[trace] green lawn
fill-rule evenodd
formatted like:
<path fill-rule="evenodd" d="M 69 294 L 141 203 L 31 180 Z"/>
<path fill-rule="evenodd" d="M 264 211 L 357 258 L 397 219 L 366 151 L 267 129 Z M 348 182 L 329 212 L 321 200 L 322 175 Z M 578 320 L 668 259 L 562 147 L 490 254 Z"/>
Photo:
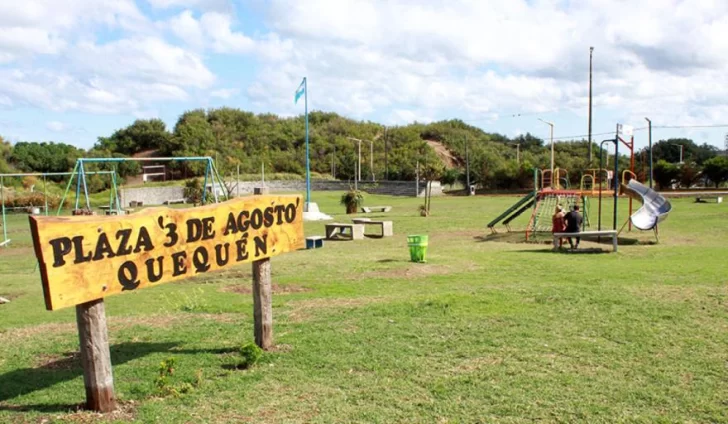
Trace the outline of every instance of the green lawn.
<path fill-rule="evenodd" d="M 625 244 L 617 254 L 553 254 L 545 243 L 516 243 L 524 234 L 489 237 L 485 224 L 517 200 L 513 197 L 435 197 L 431 218 L 418 217 L 417 199 L 367 196 L 368 205 L 392 205 L 395 237 L 351 242 L 327 242 L 324 249 L 297 252 L 273 258 L 275 347 L 252 370 L 237 370 L 237 347 L 252 340 L 251 265 L 244 265 L 216 274 L 109 298 L 106 302 L 116 391 L 123 410 L 102 420 L 125 422 L 326 422 L 412 422 L 433 423 L 486 422 L 728 422 L 728 294 L 726 256 L 728 204 L 693 204 L 690 199 L 673 201 L 674 211 L 660 227 L 660 243 L 654 246 L 652 233 L 622 233 Z M 0 422 L 96 422 L 103 418 L 74 409 L 84 398 L 83 378 L 75 353 L 78 348 L 74 308 L 53 312 L 44 311 L 41 288 L 23 216 L 11 216 L 12 241 L 10 249 L 0 249 L 0 295 L 13 300 L 0 308 Z M 177 361 L 173 382 L 191 382 L 196 388 L 180 396 L 160 396 L 154 385 L 160 361 L 173 357 Z M 428 264 L 409 263 L 406 234 L 429 234 Z M 314 193 L 323 212 L 342 212 L 337 193 Z M 323 223 L 306 223 L 306 234 L 323 234 Z M 611 225 L 611 202 L 605 202 L 603 222 Z M 626 200 L 622 200 L 620 226 L 627 217 Z M 513 226 L 524 228 L 527 218 L 522 217 Z M 596 223 L 596 202 L 592 203 L 592 224 Z M 593 243 L 581 243 L 586 248 L 601 247 Z"/>

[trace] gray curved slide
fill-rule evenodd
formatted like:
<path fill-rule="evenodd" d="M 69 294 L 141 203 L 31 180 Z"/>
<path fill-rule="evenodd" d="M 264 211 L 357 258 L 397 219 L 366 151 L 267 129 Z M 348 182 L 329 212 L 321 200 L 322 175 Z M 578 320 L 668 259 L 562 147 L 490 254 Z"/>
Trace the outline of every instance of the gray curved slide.
<path fill-rule="evenodd" d="M 633 225 L 640 230 L 650 230 L 665 219 L 671 210 L 672 207 L 669 201 L 657 192 L 633 179 L 629 181 L 627 185 L 623 185 L 624 191 L 631 197 L 639 199 L 643 202 L 643 206 L 631 215 L 630 219 Z"/>

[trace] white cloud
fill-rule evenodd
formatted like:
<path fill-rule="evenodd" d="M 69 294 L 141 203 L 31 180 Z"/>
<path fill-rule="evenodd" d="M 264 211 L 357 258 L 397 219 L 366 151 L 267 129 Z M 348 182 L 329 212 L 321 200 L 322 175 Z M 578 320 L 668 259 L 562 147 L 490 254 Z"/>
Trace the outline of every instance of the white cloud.
<path fill-rule="evenodd" d="M 237 95 L 240 91 L 237 89 L 219 89 L 211 92 L 210 95 L 211 97 L 215 97 L 223 99 L 228 99 L 232 97 Z"/>
<path fill-rule="evenodd" d="M 261 71 L 247 93 L 257 107 L 294 113 L 299 112 L 289 99 L 300 77 L 307 74 L 311 88 L 309 100 L 313 108 L 330 109 L 362 118 L 382 110 L 393 109 L 392 119 L 461 117 L 465 119 L 480 119 L 506 111 L 533 112 L 558 110 L 586 114 L 589 45 L 595 46 L 594 109 L 610 109 L 627 117 L 647 114 L 677 123 L 725 121 L 728 117 L 721 105 L 726 103 L 728 88 L 721 81 L 728 70 L 728 36 L 728 2 L 696 2 L 653 0 L 631 4 L 627 11 L 623 4 L 607 0 L 583 2 L 530 1 L 418 2 L 395 0 L 386 2 L 313 0 L 303 3 L 273 0 L 267 13 L 269 26 L 276 32 L 256 39 L 256 54 L 261 62 Z"/>
<path fill-rule="evenodd" d="M 49 121 L 47 122 L 46 123 L 46 128 L 54 132 L 65 132 L 71 129 L 72 127 L 65 123 L 58 121 Z"/>
<path fill-rule="evenodd" d="M 233 22 L 230 14 L 213 11 L 202 14 L 198 21 L 191 10 L 185 10 L 162 25 L 191 47 L 198 49 L 206 47 L 211 49 L 217 53 L 224 53 L 241 54 L 250 53 L 257 46 L 255 41 L 241 32 L 233 30 Z"/>
<path fill-rule="evenodd" d="M 230 0 L 146 0 L 151 6 L 157 9 L 182 8 L 201 8 L 207 10 L 229 11 L 231 8 Z"/>
<path fill-rule="evenodd" d="M 201 26 L 198 20 L 196 20 L 190 10 L 186 10 L 174 17 L 165 25 L 169 28 L 171 32 L 191 46 L 198 49 L 203 47 L 205 40 Z"/>
<path fill-rule="evenodd" d="M 231 19 L 229 15 L 215 12 L 209 12 L 202 15 L 200 22 L 205 31 L 211 39 L 212 45 L 214 50 L 219 53 L 246 53 L 252 50 L 254 46 L 254 41 L 248 37 L 239 32 L 235 32 L 231 30 Z"/>
<path fill-rule="evenodd" d="M 71 61 L 79 70 L 86 71 L 111 78 L 125 78 L 132 79 L 142 82 L 149 82 L 182 85 L 203 88 L 207 87 L 213 83 L 215 78 L 211 71 L 205 66 L 202 60 L 198 55 L 154 37 L 146 37 L 133 39 L 124 39 L 100 45 L 88 42 L 78 43 L 70 57 Z"/>

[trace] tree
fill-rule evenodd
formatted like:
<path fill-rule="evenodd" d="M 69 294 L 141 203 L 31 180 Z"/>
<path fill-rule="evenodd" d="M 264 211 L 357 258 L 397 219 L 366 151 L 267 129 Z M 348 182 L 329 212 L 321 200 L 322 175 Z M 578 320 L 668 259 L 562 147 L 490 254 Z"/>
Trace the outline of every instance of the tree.
<path fill-rule="evenodd" d="M 704 164 L 703 174 L 714 184 L 716 188 L 728 180 L 728 157 L 722 156 L 717 156 L 708 160 Z"/>
<path fill-rule="evenodd" d="M 444 171 L 440 179 L 441 184 L 450 186 L 450 189 L 457 182 L 460 176 L 460 172 L 455 168 L 451 168 Z"/>
<path fill-rule="evenodd" d="M 11 172 L 11 168 L 9 164 L 9 160 L 11 153 L 12 149 L 12 145 L 7 141 L 0 136 L 0 173 L 6 173 Z"/>
<path fill-rule="evenodd" d="M 655 181 L 658 185 L 660 189 L 665 189 L 671 186 L 679 177 L 680 173 L 680 169 L 674 164 L 668 162 L 664 160 L 659 160 L 654 166 L 653 170 Z"/>
<path fill-rule="evenodd" d="M 116 131 L 109 137 L 99 137 L 94 149 L 100 150 L 104 150 L 119 154 L 132 155 L 147 150 L 153 150 L 162 149 L 168 144 L 171 134 L 167 131 L 165 123 L 159 119 L 142 120 L 138 119 L 127 127 Z"/>
<path fill-rule="evenodd" d="M 68 172 L 72 170 L 77 158 L 81 156 L 82 150 L 70 145 L 62 143 L 44 142 L 18 142 L 13 148 L 10 156 L 10 160 L 13 165 L 25 172 Z"/>
<path fill-rule="evenodd" d="M 701 170 L 694 161 L 688 161 L 683 164 L 680 168 L 680 173 L 679 180 L 680 186 L 685 188 L 689 188 L 698 181 L 701 175 Z"/>

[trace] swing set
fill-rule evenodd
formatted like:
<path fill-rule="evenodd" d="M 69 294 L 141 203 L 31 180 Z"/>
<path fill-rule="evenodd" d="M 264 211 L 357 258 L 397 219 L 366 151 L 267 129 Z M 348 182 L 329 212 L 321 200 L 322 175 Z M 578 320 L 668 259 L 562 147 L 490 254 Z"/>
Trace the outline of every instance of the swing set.
<path fill-rule="evenodd" d="M 50 172 L 48 173 L 6 173 L 0 174 L 0 206 L 2 218 L 3 239 L 0 242 L 0 247 L 7 247 L 11 241 L 9 237 L 8 214 L 16 210 L 21 209 L 24 211 L 31 212 L 35 209 L 42 209 L 44 215 L 49 216 L 48 177 L 60 177 L 71 176 L 69 183 L 73 178 L 73 172 Z M 8 187 L 4 184 L 11 178 L 24 178 L 26 177 L 41 177 L 43 185 L 43 205 L 30 205 L 22 207 L 11 207 L 6 204 Z M 117 193 L 116 186 L 116 174 L 114 170 L 106 171 L 91 171 L 86 175 L 109 175 L 111 186 L 109 204 L 109 208 L 113 206 L 114 197 Z M 60 215 L 65 201 L 65 194 L 60 202 L 56 215 Z"/>
<path fill-rule="evenodd" d="M 88 187 L 87 176 L 94 175 L 111 175 L 108 209 L 109 214 L 126 214 L 120 202 L 116 167 L 119 163 L 128 162 L 201 162 L 205 163 L 205 169 L 202 196 L 202 204 L 206 204 L 208 187 L 208 182 L 211 182 L 211 193 L 215 203 L 219 203 L 221 194 L 225 201 L 230 198 L 230 194 L 219 173 L 212 158 L 200 156 L 201 157 L 174 157 L 122 158 L 78 158 L 72 172 L 46 173 L 26 173 L 0 174 L 0 200 L 2 212 L 2 218 L 3 238 L 0 242 L 0 247 L 7 247 L 11 240 L 8 236 L 6 199 L 4 182 L 4 178 L 34 176 L 43 178 L 44 208 L 44 214 L 48 216 L 47 178 L 55 176 L 70 176 L 55 215 L 62 215 L 63 206 L 75 180 L 75 202 L 72 211 L 72 215 L 93 214 Z M 110 170 L 88 170 L 91 164 L 110 164 L 114 168 Z"/>

